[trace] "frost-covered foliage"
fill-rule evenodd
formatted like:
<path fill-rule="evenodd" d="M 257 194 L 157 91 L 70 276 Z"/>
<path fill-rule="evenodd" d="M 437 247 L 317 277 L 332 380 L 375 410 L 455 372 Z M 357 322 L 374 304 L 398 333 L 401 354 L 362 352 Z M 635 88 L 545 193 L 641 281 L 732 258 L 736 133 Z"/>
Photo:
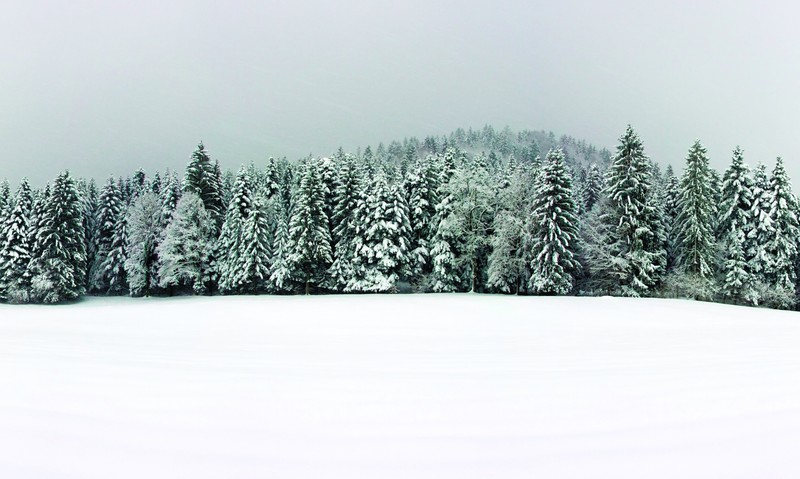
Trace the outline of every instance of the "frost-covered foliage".
<path fill-rule="evenodd" d="M 629 126 L 621 138 L 607 175 L 604 194 L 607 198 L 601 219 L 606 227 L 602 245 L 596 245 L 595 249 L 608 248 L 611 255 L 595 257 L 591 261 L 602 262 L 593 268 L 607 270 L 616 283 L 611 291 L 630 296 L 644 296 L 658 284 L 665 259 L 664 244 L 658 239 L 659 220 L 654 202 L 653 187 L 650 163 L 644 153 L 643 144 L 633 129 Z"/>
<path fill-rule="evenodd" d="M 677 257 L 678 265 L 687 273 L 708 279 L 713 275 L 715 266 L 715 247 L 714 224 L 717 208 L 714 197 L 711 170 L 705 149 L 698 140 L 691 148 L 687 157 L 686 168 L 680 184 L 679 213 L 676 220 L 677 224 L 678 253 Z"/>
<path fill-rule="evenodd" d="M 779 158 L 770 176 L 765 164 L 750 171 L 739 147 L 722 177 L 709 167 L 706 152 L 699 143 L 692 146 L 680 181 L 670 166 L 663 171 L 645 156 L 642 141 L 630 126 L 622 136 L 614 155 L 570 139 L 538 132 L 511 133 L 487 128 L 442 137 L 412 138 L 350 153 L 341 150 L 325 158 L 308 157 L 296 164 L 282 157 L 224 172 L 201 145 L 193 153 L 182 182 L 175 173 L 135 171 L 130 177 L 109 178 L 98 191 L 92 179 L 73 179 L 65 174 L 38 190 L 23 182 L 14 196 L 7 182 L 0 182 L 0 302 L 58 302 L 77 298 L 86 291 L 96 295 L 273 294 L 347 292 L 494 292 L 510 294 L 606 294 L 681 297 L 790 309 L 796 306 L 800 206 Z"/>
<path fill-rule="evenodd" d="M 75 181 L 66 171 L 56 178 L 51 191 L 45 199 L 38 220 L 36 236 L 36 254 L 32 258 L 30 265 L 31 283 L 31 298 L 35 301 L 46 303 L 55 303 L 77 299 L 85 292 L 86 259 L 85 242 L 83 224 L 83 211 L 79 194 Z"/>
<path fill-rule="evenodd" d="M 215 225 L 211 216 L 206 210 L 200 197 L 191 191 L 186 191 L 179 201 L 171 222 L 166 228 L 163 241 L 156 249 L 159 263 L 158 274 L 160 287 L 176 290 L 190 290 L 197 294 L 208 293 L 211 256 L 213 246 Z"/>
<path fill-rule="evenodd" d="M 354 272 L 346 287 L 347 291 L 376 292 L 395 292 L 397 282 L 407 275 L 410 262 L 410 240 L 411 232 L 407 214 L 408 208 L 400 188 L 396 185 L 389 186 L 382 174 L 377 176 L 366 196 L 365 207 L 360 218 L 362 229 L 354 250 L 353 266 Z"/>
<path fill-rule="evenodd" d="M 492 250 L 488 259 L 487 284 L 490 289 L 505 293 L 522 293 L 527 291 L 527 283 L 530 276 L 530 213 L 535 177 L 529 165 L 518 165 L 514 162 L 510 162 L 503 177 L 498 195 L 496 211 L 492 225 L 491 246 Z"/>
<path fill-rule="evenodd" d="M 30 220 L 33 200 L 31 190 L 27 180 L 23 179 L 13 200 L 13 206 L 3 225 L 2 232 L 2 242 L 0 246 L 0 294 L 4 300 L 16 303 L 23 303 L 29 301 L 30 277 L 29 265 L 31 260 L 31 246 L 29 240 Z"/>
<path fill-rule="evenodd" d="M 304 292 L 308 294 L 312 287 L 319 288 L 325 284 L 327 271 L 333 261 L 332 254 L 329 220 L 326 210 L 325 195 L 325 186 L 322 181 L 319 164 L 315 161 L 309 161 L 303 169 L 301 180 L 296 193 L 289 223 L 289 253 L 286 260 L 287 264 L 288 277 L 303 286 Z"/>
<path fill-rule="evenodd" d="M 531 261 L 530 265 L 531 275 L 528 281 L 530 291 L 536 294 L 566 294 L 571 291 L 578 266 L 577 256 L 578 236 L 578 219 L 572 191 L 572 180 L 565 167 L 563 152 L 558 149 L 549 151 L 544 161 L 542 171 L 537 177 L 531 216 Z"/>
<path fill-rule="evenodd" d="M 127 239 L 126 243 L 127 257 L 124 263 L 124 268 L 129 285 L 130 295 L 135 296 L 148 296 L 157 290 L 159 284 L 157 248 L 164 232 L 165 225 L 161 200 L 155 191 L 150 190 L 142 193 L 131 206 L 126 216 L 127 228 Z"/>

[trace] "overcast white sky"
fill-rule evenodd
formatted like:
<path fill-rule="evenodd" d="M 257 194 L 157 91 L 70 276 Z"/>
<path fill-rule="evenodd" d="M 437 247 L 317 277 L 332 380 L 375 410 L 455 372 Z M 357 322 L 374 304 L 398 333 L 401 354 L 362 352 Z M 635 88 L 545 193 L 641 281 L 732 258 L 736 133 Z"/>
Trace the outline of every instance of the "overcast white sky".
<path fill-rule="evenodd" d="M 612 148 L 629 122 L 641 133 L 648 155 L 660 162 L 681 165 L 687 150 L 696 137 L 705 142 L 715 167 L 724 168 L 734 147 L 740 143 L 750 164 L 783 156 L 796 183 L 800 177 L 800 63 L 798 55 L 800 9 L 790 2 L 720 1 L 546 1 L 442 2 L 417 0 L 312 2 L 242 1 L 38 1 L 0 3 L 0 175 L 16 183 L 23 175 L 40 184 L 64 169 L 101 179 L 143 167 L 149 172 L 168 167 L 182 171 L 196 143 L 203 139 L 213 156 L 229 168 L 274 156 L 301 157 L 411 136 L 446 133 L 460 126 L 547 129 Z"/>

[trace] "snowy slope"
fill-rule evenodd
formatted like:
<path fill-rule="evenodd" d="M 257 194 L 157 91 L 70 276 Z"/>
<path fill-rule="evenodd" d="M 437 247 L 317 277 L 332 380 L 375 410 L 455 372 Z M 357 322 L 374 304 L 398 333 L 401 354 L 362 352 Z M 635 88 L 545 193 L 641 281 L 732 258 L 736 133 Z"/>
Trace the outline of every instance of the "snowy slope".
<path fill-rule="evenodd" d="M 800 314 L 677 301 L 598 298 L 530 298 L 466 295 L 419 296 L 370 296 L 138 299 L 89 299 L 77 305 L 50 307 L 0 306 L 0 478 L 563 478 L 800 478 Z"/>

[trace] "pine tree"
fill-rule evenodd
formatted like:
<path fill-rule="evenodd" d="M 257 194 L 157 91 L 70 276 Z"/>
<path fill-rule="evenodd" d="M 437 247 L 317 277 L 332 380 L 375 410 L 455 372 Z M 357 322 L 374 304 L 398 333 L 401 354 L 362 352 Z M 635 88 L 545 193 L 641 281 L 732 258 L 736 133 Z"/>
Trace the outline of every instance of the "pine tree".
<path fill-rule="evenodd" d="M 674 174 L 671 165 L 666 168 L 664 183 L 661 196 L 662 208 L 662 221 L 664 226 L 665 238 L 665 273 L 670 273 L 676 268 L 678 249 L 678 235 L 677 218 L 679 213 L 680 187 L 680 183 L 678 179 Z"/>
<path fill-rule="evenodd" d="M 659 272 L 665 259 L 665 253 L 657 233 L 659 219 L 653 201 L 650 164 L 645 155 L 642 142 L 629 124 L 625 133 L 621 138 L 607 175 L 604 193 L 607 198 L 606 209 L 599 219 L 606 225 L 605 231 L 608 236 L 603 240 L 610 253 L 611 263 L 602 265 L 617 282 L 616 290 L 623 295 L 632 296 L 646 295 L 660 281 Z"/>
<path fill-rule="evenodd" d="M 237 174 L 230 202 L 227 209 L 221 233 L 217 243 L 217 253 L 220 290 L 224 293 L 236 293 L 238 288 L 237 279 L 240 273 L 240 268 L 244 259 L 243 250 L 247 246 L 242 239 L 243 224 L 248 218 L 253 207 L 253 182 L 250 172 L 242 166 Z"/>
<path fill-rule="evenodd" d="M 387 185 L 386 178 L 382 175 L 378 175 L 368 196 L 366 214 L 363 218 L 363 238 L 355 252 L 355 274 L 346 288 L 351 291 L 380 292 L 396 291 L 396 283 L 407 275 L 409 261 L 409 237 L 411 233 L 407 215 L 407 206 L 399 187 Z"/>
<path fill-rule="evenodd" d="M 577 257 L 578 221 L 572 191 L 572 180 L 566 170 L 562 149 L 549 151 L 545 159 L 542 172 L 538 177 L 533 202 L 532 220 L 531 275 L 529 282 L 530 289 L 536 294 L 567 294 L 572 288 L 578 267 Z"/>
<path fill-rule="evenodd" d="M 270 271 L 272 251 L 273 235 L 271 221 L 274 217 L 274 209 L 275 200 L 266 205 L 260 198 L 253 201 L 251 210 L 242 226 L 240 265 L 234 282 L 238 291 L 251 294 L 258 294 L 267 290 L 269 286 Z"/>
<path fill-rule="evenodd" d="M 81 201 L 74 181 L 67 171 L 57 177 L 39 220 L 39 227 L 37 233 L 37 242 L 41 253 L 31 261 L 32 281 L 32 296 L 35 301 L 51 303 L 77 299 L 84 291 L 84 282 L 86 271 L 86 256 Z"/>
<path fill-rule="evenodd" d="M 221 226 L 224 209 L 221 183 L 222 179 L 218 163 L 213 163 L 202 142 L 193 153 L 190 162 L 187 167 L 184 183 L 184 192 L 192 192 L 200 197 L 206 210 L 217 226 Z"/>
<path fill-rule="evenodd" d="M 208 293 L 209 287 L 208 274 L 213 246 L 215 225 L 213 220 L 203 205 L 202 198 L 188 190 L 179 201 L 171 222 L 166 228 L 163 240 L 156 250 L 159 260 L 158 274 L 160 287 L 171 289 L 191 289 L 196 294 Z"/>
<path fill-rule="evenodd" d="M 279 194 L 280 192 L 280 176 L 276 162 L 274 158 L 270 156 L 267 166 L 265 174 L 264 194 L 266 199 L 270 199 Z"/>
<path fill-rule="evenodd" d="M 269 282 L 269 291 L 279 293 L 290 292 L 292 288 L 291 272 L 290 268 L 289 259 L 291 252 L 291 239 L 289 233 L 289 220 L 288 215 L 282 205 L 281 201 L 276 202 L 276 226 L 273 243 Z"/>
<path fill-rule="evenodd" d="M 747 236 L 752 227 L 752 221 L 751 214 L 753 206 L 753 184 L 748 166 L 744 163 L 742 150 L 738 147 L 734 150 L 731 164 L 724 174 L 722 182 L 718 226 L 718 237 L 726 238 L 730 231 L 735 229 Z M 744 242 L 741 247 L 745 248 Z"/>
<path fill-rule="evenodd" d="M 165 181 L 162 187 L 161 195 L 162 207 L 162 216 L 165 222 L 168 222 L 171 218 L 177 206 L 177 204 L 181 196 L 181 191 L 178 178 L 173 174 L 167 174 Z"/>
<path fill-rule="evenodd" d="M 432 157 L 428 157 L 424 160 L 418 158 L 406 176 L 404 187 L 408 199 L 409 221 L 412 231 L 410 239 L 411 259 L 411 271 L 414 276 L 422 276 L 429 273 L 432 269 L 430 262 L 430 244 L 433 234 L 433 219 L 436 213 L 435 208 L 438 201 L 437 195 L 438 187 L 438 175 L 434 167 Z"/>
<path fill-rule="evenodd" d="M 326 272 L 333 260 L 332 256 L 329 220 L 325 211 L 325 193 L 319 171 L 317 161 L 309 161 L 305 166 L 297 193 L 289 224 L 289 234 L 291 252 L 287 259 L 288 267 L 292 278 L 304 287 L 305 294 L 309 294 L 312 286 L 319 287 L 325 283 Z"/>
<path fill-rule="evenodd" d="M 451 194 L 447 194 L 440 201 L 436 208 L 437 214 L 435 220 L 437 227 L 432 243 L 431 251 L 432 271 L 429 283 L 429 289 L 433 292 L 451 292 L 461 288 L 462 282 L 456 248 L 460 241 L 455 217 L 453 213 L 453 198 Z"/>
<path fill-rule="evenodd" d="M 766 284 L 771 280 L 768 276 L 772 269 L 772 259 L 767 247 L 774 235 L 774 227 L 771 213 L 773 198 L 771 187 L 766 167 L 763 163 L 759 163 L 754 171 L 753 180 L 753 201 L 750 215 L 751 225 L 745 244 L 746 246 L 745 257 L 749 259 L 750 270 L 757 281 Z"/>
<path fill-rule="evenodd" d="M 91 268 L 96 259 L 98 247 L 97 243 L 98 227 L 97 221 L 98 215 L 98 194 L 95 180 L 91 179 L 88 183 L 82 181 L 83 219 L 83 223 L 87 264 L 87 274 L 85 280 L 86 289 L 89 289 L 91 281 Z"/>
<path fill-rule="evenodd" d="M 333 219 L 334 227 L 333 231 L 334 251 L 334 259 L 329 272 L 330 288 L 343 292 L 354 275 L 353 262 L 355 258 L 356 238 L 362 230 L 360 205 L 364 204 L 365 199 L 363 192 L 362 175 L 354 157 L 346 154 L 342 161 L 335 192 Z"/>
<path fill-rule="evenodd" d="M 110 285 L 110 279 L 106 274 L 107 259 L 112 249 L 112 242 L 114 238 L 117 225 L 124 206 L 118 187 L 113 178 L 109 178 L 100 193 L 98 201 L 97 226 L 97 231 L 95 235 L 96 251 L 94 260 L 90 268 L 89 290 L 93 292 L 107 292 Z"/>
<path fill-rule="evenodd" d="M 771 238 L 765 246 L 771 259 L 771 268 L 768 275 L 771 284 L 793 296 L 797 279 L 796 265 L 798 260 L 798 237 L 800 237 L 800 226 L 797 215 L 800 205 L 792 192 L 791 183 L 784 167 L 782 158 L 778 158 L 770 179 L 770 188 L 772 199 L 769 212 L 773 228 Z"/>
<path fill-rule="evenodd" d="M 30 187 L 26 179 L 23 179 L 16 194 L 13 207 L 5 222 L 2 233 L 3 241 L 0 245 L 0 292 L 2 299 L 15 303 L 24 303 L 29 301 L 30 277 L 28 269 L 31 258 L 31 249 L 29 233 L 30 227 L 29 223 L 33 201 Z"/>
<path fill-rule="evenodd" d="M 587 172 L 583 190 L 582 198 L 584 210 L 587 211 L 591 210 L 599 200 L 601 196 L 603 188 L 603 177 L 599 167 L 596 163 L 592 163 Z"/>
<path fill-rule="evenodd" d="M 722 294 L 725 299 L 736 304 L 758 304 L 758 294 L 744 254 L 744 247 L 745 236 L 734 221 L 725 236 L 725 258 L 722 269 Z"/>
<path fill-rule="evenodd" d="M 118 215 L 108 253 L 102 264 L 102 276 L 107 281 L 107 285 L 103 293 L 109 295 L 118 295 L 125 294 L 129 291 L 128 274 L 125 266 L 128 259 L 128 248 L 130 244 L 128 240 L 128 222 L 127 213 L 128 207 Z"/>
<path fill-rule="evenodd" d="M 140 195 L 133 204 L 125 217 L 127 226 L 127 240 L 124 244 L 128 255 L 124 263 L 124 270 L 126 274 L 131 296 L 149 296 L 158 288 L 159 282 L 158 272 L 159 264 L 157 252 L 166 224 L 162 215 L 163 206 L 158 194 L 150 190 Z"/>
<path fill-rule="evenodd" d="M 705 148 L 697 141 L 691 148 L 687 157 L 686 169 L 681 180 L 679 207 L 679 214 L 677 219 L 678 235 L 678 263 L 684 272 L 695 275 L 701 278 L 710 280 L 714 272 L 715 261 L 714 218 L 716 214 L 712 188 L 712 176 Z"/>

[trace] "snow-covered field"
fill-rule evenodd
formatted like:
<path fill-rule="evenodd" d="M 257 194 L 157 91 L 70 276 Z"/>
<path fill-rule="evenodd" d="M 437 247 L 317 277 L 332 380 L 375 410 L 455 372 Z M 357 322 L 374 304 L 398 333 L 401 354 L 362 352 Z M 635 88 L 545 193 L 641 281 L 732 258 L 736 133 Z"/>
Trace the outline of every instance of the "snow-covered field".
<path fill-rule="evenodd" d="M 0 306 L 0 478 L 519 478 L 800 478 L 800 314 L 679 301 L 599 298 L 530 298 L 470 295 L 395 296 L 132 299 L 90 299 L 72 306 L 40 307 Z"/>

